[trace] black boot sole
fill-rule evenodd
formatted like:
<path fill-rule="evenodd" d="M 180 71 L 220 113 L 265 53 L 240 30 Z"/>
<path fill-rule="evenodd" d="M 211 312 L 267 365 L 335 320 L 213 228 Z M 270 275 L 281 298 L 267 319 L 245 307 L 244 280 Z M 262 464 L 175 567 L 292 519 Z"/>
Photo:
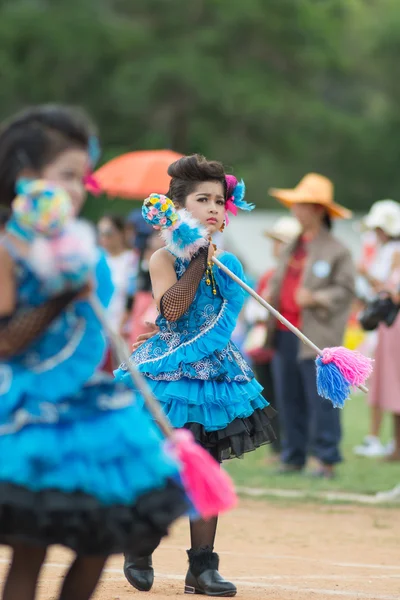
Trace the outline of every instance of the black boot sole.
<path fill-rule="evenodd" d="M 211 596 L 212 597 L 232 597 L 236 596 L 237 592 L 237 590 L 226 591 L 224 592 L 207 594 L 203 591 L 199 589 L 195 588 L 191 586 L 185 585 L 184 592 L 186 594 L 190 594 L 194 595 L 194 594 Z"/>

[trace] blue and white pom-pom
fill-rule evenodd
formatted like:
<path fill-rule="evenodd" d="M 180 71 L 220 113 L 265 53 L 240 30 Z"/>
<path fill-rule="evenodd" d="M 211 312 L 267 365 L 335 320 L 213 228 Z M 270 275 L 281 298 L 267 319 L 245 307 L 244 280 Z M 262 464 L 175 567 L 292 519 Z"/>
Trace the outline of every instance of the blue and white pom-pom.
<path fill-rule="evenodd" d="M 185 209 L 176 210 L 172 201 L 164 195 L 158 194 L 152 194 L 143 202 L 142 214 L 146 222 L 153 226 L 153 228 L 159 230 L 168 250 L 177 257 L 186 260 L 190 260 L 199 249 L 208 245 L 208 234 L 207 229 L 203 226 Z"/>

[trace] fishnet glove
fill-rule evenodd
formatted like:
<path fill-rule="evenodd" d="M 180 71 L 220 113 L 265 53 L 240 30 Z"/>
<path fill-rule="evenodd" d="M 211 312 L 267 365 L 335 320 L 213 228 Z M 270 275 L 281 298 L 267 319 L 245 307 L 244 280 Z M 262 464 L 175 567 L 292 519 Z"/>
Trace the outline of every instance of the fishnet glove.
<path fill-rule="evenodd" d="M 169 321 L 177 321 L 188 309 L 193 301 L 197 291 L 198 287 L 207 267 L 208 250 L 208 246 L 200 249 L 195 257 L 191 261 L 187 269 L 180 279 L 170 288 L 163 295 L 160 302 L 160 311 L 163 317 Z"/>
<path fill-rule="evenodd" d="M 32 309 L 20 311 L 13 314 L 10 318 L 0 319 L 0 360 L 6 360 L 23 352 L 53 321 L 64 309 L 65 307 L 79 295 L 80 290 L 65 292 Z"/>

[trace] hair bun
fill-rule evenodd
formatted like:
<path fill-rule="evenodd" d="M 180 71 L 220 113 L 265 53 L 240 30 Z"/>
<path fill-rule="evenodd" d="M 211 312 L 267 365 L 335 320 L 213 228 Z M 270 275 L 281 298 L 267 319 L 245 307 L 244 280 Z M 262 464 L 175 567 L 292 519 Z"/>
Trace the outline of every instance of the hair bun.
<path fill-rule="evenodd" d="M 222 180 L 225 176 L 225 172 L 222 163 L 215 161 L 209 161 L 203 156 L 195 153 L 194 155 L 186 156 L 179 159 L 170 165 L 168 169 L 168 175 L 172 178 L 191 181 L 195 181 Z"/>

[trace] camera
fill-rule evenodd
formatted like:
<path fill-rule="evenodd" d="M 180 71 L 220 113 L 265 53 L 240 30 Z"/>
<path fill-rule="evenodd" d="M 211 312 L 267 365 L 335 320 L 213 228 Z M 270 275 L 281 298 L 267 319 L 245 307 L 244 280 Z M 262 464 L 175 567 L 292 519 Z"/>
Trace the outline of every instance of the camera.
<path fill-rule="evenodd" d="M 366 331 L 372 331 L 376 329 L 380 323 L 385 323 L 387 327 L 392 326 L 398 314 L 400 307 L 399 305 L 394 303 L 390 295 L 386 292 L 382 292 L 378 296 L 368 303 L 365 309 L 361 311 L 358 317 L 358 320 L 362 328 Z"/>

